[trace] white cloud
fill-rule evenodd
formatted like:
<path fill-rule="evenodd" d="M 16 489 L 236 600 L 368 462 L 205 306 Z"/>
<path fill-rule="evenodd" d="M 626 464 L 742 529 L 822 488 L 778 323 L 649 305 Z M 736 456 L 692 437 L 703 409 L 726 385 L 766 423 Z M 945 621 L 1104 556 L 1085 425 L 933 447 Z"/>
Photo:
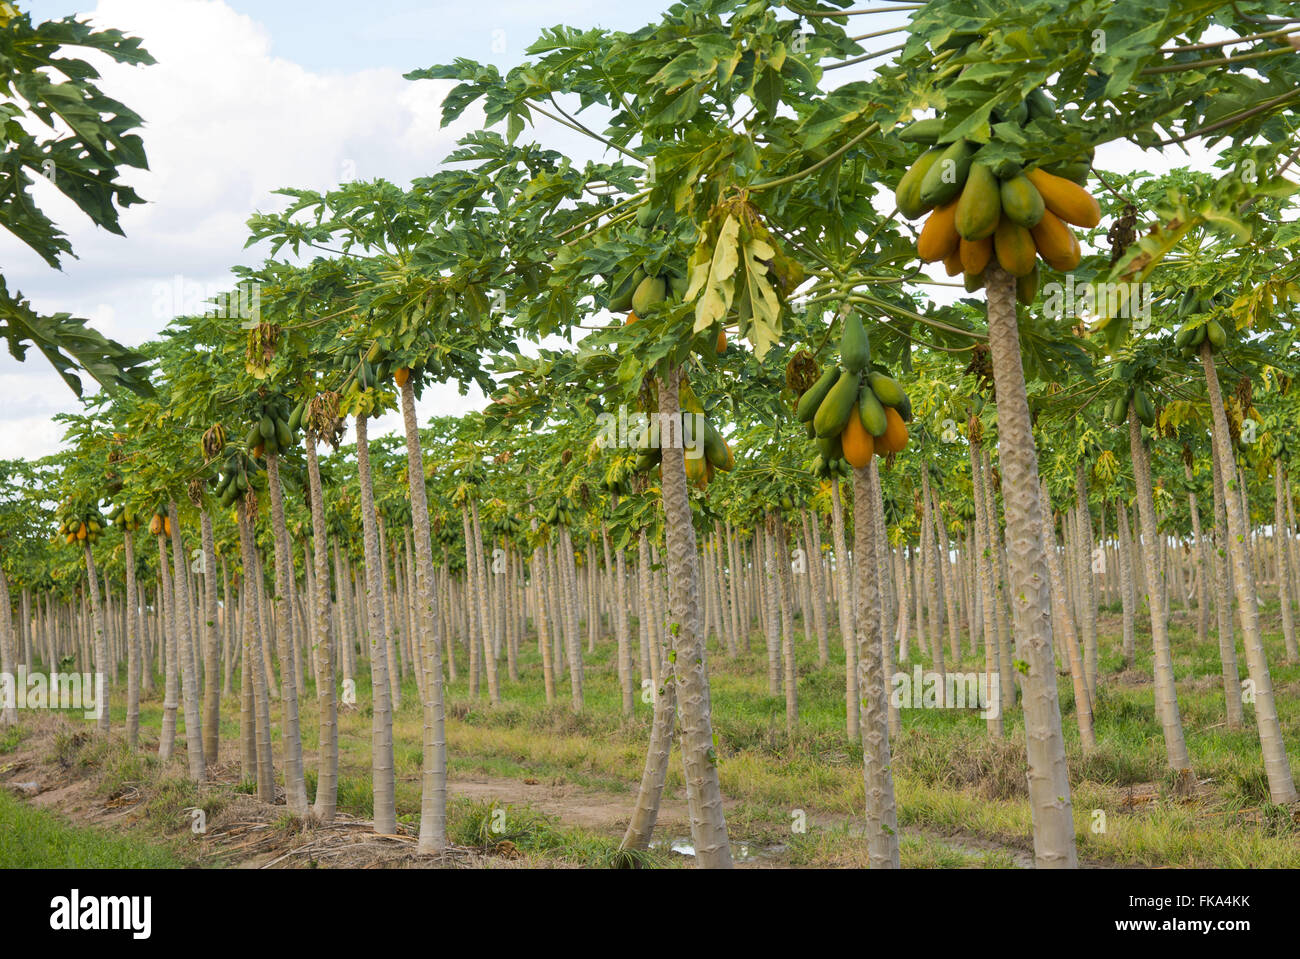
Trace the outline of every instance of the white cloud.
<path fill-rule="evenodd" d="M 50 187 L 41 189 L 39 200 L 68 234 L 79 259 L 66 261 L 63 273 L 51 270 L 9 236 L 0 237 L 0 253 L 11 289 L 21 289 L 41 312 L 65 311 L 93 319 L 100 330 L 133 345 L 156 335 L 164 323 L 154 315 L 158 287 L 179 275 L 188 283 L 228 285 L 231 264 L 258 262 L 270 251 L 255 247 L 244 251 L 247 218 L 257 210 L 276 209 L 286 200 L 271 193 L 282 186 L 326 190 L 345 178 L 384 178 L 400 183 L 432 172 L 462 134 L 479 124 L 473 113 L 443 130 L 438 107 L 450 81 L 407 82 L 398 68 L 324 74 L 272 55 L 270 35 L 252 18 L 235 12 L 218 0 L 101 0 L 91 18 L 140 38 L 158 63 L 150 67 L 124 67 L 96 57 L 104 90 L 142 115 L 150 171 L 131 171 L 127 179 L 148 202 L 122 214 L 125 239 L 97 229 Z M 58 429 L 33 429 L 32 404 L 51 411 L 78 409 L 77 400 L 43 359 L 31 353 L 25 365 L 0 357 L 0 379 L 8 402 L 0 410 L 0 456 L 42 456 L 56 448 Z"/>

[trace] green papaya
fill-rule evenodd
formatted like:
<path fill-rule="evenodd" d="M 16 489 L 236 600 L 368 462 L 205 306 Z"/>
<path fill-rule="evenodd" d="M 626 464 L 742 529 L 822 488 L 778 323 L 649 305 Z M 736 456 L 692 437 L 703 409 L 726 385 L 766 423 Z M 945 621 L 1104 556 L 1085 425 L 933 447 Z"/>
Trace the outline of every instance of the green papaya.
<path fill-rule="evenodd" d="M 1086 186 L 1091 170 L 1091 162 L 1087 160 L 1079 160 L 1053 164 L 1042 167 L 1045 171 L 1054 175 L 1071 181 L 1080 186 Z"/>
<path fill-rule="evenodd" d="M 887 428 L 888 423 L 883 405 L 879 401 L 871 388 L 860 390 L 858 405 L 859 415 L 864 426 L 873 437 L 883 436 Z"/>
<path fill-rule="evenodd" d="M 1025 105 L 1030 119 L 1041 117 L 1051 117 L 1055 111 L 1055 105 L 1047 94 L 1040 88 L 1035 88 L 1026 96 Z"/>
<path fill-rule="evenodd" d="M 266 441 L 274 439 L 276 433 L 274 421 L 269 415 L 263 414 L 259 422 L 259 430 L 261 438 Z"/>
<path fill-rule="evenodd" d="M 868 375 L 868 384 L 882 405 L 888 407 L 896 408 L 906 400 L 906 394 L 895 380 L 881 373 L 871 371 Z"/>
<path fill-rule="evenodd" d="M 816 442 L 820 455 L 828 462 L 841 458 L 843 454 L 841 437 L 838 433 L 831 436 L 818 438 Z"/>
<path fill-rule="evenodd" d="M 915 121 L 904 128 L 898 135 L 898 139 L 903 142 L 931 145 L 935 144 L 944 127 L 946 122 L 943 117 L 935 117 Z"/>
<path fill-rule="evenodd" d="M 1001 214 L 1000 192 L 997 179 L 984 163 L 971 163 L 966 181 L 957 202 L 954 225 L 959 235 L 967 241 L 974 242 L 990 236 L 994 233 Z"/>
<path fill-rule="evenodd" d="M 1222 349 L 1226 344 L 1226 332 L 1223 326 L 1215 320 L 1211 319 L 1206 326 L 1206 334 L 1212 349 L 1217 352 Z"/>
<path fill-rule="evenodd" d="M 1154 406 L 1145 392 L 1140 388 L 1135 390 L 1133 400 L 1134 409 L 1139 419 L 1143 425 L 1150 427 L 1154 425 L 1156 415 Z"/>
<path fill-rule="evenodd" d="M 854 412 L 861 378 L 859 373 L 844 371 L 818 407 L 813 420 L 815 431 L 819 438 L 837 435 L 844 429 L 850 415 Z"/>
<path fill-rule="evenodd" d="M 948 146 L 926 172 L 921 184 L 919 200 L 928 208 L 946 203 L 959 195 L 966 181 L 974 152 L 974 147 L 963 139 Z"/>
<path fill-rule="evenodd" d="M 1188 315 L 1197 311 L 1197 307 L 1200 299 L 1199 292 L 1194 286 L 1186 290 L 1180 302 L 1178 309 L 1178 315 Z"/>
<path fill-rule="evenodd" d="M 1189 346 L 1193 343 L 1196 332 L 1196 327 L 1189 323 L 1179 328 L 1175 336 L 1175 346 L 1181 349 Z"/>
<path fill-rule="evenodd" d="M 870 363 L 870 352 L 867 334 L 857 311 L 851 311 L 845 319 L 840 348 L 842 367 L 852 373 L 859 373 Z"/>
<path fill-rule="evenodd" d="M 963 277 L 965 291 L 972 294 L 980 289 L 984 286 L 984 273 L 974 274 L 966 273 Z"/>
<path fill-rule="evenodd" d="M 922 202 L 920 196 L 922 182 L 930 169 L 944 153 L 947 148 L 939 147 L 925 152 L 916 160 L 900 180 L 895 192 L 895 199 L 900 213 L 907 219 L 915 219 L 931 207 Z"/>
<path fill-rule="evenodd" d="M 1018 302 L 1027 306 L 1031 306 L 1037 295 L 1039 283 L 1039 269 L 1036 262 L 1029 274 L 1016 278 L 1016 293 Z"/>
<path fill-rule="evenodd" d="M 1030 180 L 1021 174 L 1000 183 L 1000 196 L 1001 208 L 1008 218 L 1027 229 L 1037 226 L 1044 214 L 1045 206 L 1042 196 Z"/>
<path fill-rule="evenodd" d="M 249 486 L 249 482 L 245 473 L 241 471 L 240 473 L 236 474 L 235 482 L 238 492 L 242 493 L 247 492 Z"/>
<path fill-rule="evenodd" d="M 728 454 L 727 444 L 719 432 L 711 423 L 706 420 L 705 425 L 704 450 L 709 463 L 717 469 L 725 471 L 730 469 L 734 461 Z"/>
<path fill-rule="evenodd" d="M 245 444 L 250 450 L 261 442 L 261 438 L 260 424 L 254 424 L 249 430 L 245 438 Z"/>
<path fill-rule="evenodd" d="M 625 313 L 632 309 L 632 297 L 637 287 L 645 277 L 644 270 L 638 265 L 618 283 L 611 292 L 608 308 L 611 313 Z"/>
<path fill-rule="evenodd" d="M 832 363 L 823 373 L 813 386 L 806 391 L 800 398 L 796 408 L 796 417 L 801 422 L 811 422 L 818 408 L 838 379 L 840 374 L 839 368 Z"/>
<path fill-rule="evenodd" d="M 295 432 L 301 428 L 303 416 L 305 415 L 305 402 L 298 404 L 293 410 L 287 424 L 290 430 Z"/>
<path fill-rule="evenodd" d="M 275 423 L 277 445 L 282 449 L 288 449 L 292 446 L 293 440 L 292 432 L 287 423 L 283 420 L 277 420 Z"/>
<path fill-rule="evenodd" d="M 901 420 L 905 423 L 911 422 L 913 417 L 911 401 L 909 396 L 904 393 L 902 401 L 896 408 Z"/>
<path fill-rule="evenodd" d="M 657 276 L 653 277 L 647 276 L 637 285 L 632 297 L 632 310 L 640 316 L 646 315 L 651 309 L 664 301 L 667 297 L 667 285 L 663 278 Z"/>

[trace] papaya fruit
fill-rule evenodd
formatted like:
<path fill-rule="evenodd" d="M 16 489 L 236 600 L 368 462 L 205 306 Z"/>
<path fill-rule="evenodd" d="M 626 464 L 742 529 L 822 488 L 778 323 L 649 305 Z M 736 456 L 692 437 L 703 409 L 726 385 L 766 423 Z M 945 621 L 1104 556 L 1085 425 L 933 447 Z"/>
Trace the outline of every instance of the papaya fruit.
<path fill-rule="evenodd" d="M 685 459 L 685 470 L 688 482 L 700 489 L 706 488 L 708 484 L 708 465 L 706 457 L 702 455 L 693 456 L 687 455 Z"/>
<path fill-rule="evenodd" d="M 719 329 L 715 341 L 715 353 L 720 356 L 726 353 L 727 347 L 727 339 L 725 329 Z"/>
<path fill-rule="evenodd" d="M 260 443 L 261 439 L 260 424 L 254 424 L 249 430 L 245 438 L 245 445 L 250 448 Z"/>
<path fill-rule="evenodd" d="M 638 266 L 631 271 L 611 292 L 608 308 L 611 313 L 620 313 L 630 310 L 632 306 L 632 296 L 638 285 L 645 277 L 644 270 Z"/>
<path fill-rule="evenodd" d="M 705 455 L 711 464 L 718 468 L 727 470 L 727 446 L 723 438 L 716 428 L 706 420 L 704 426 L 704 449 Z"/>
<path fill-rule="evenodd" d="M 858 413 L 864 426 L 873 437 L 883 436 L 887 426 L 887 420 L 884 407 L 876 396 L 873 390 L 869 386 L 861 390 L 858 402 Z"/>
<path fill-rule="evenodd" d="M 165 535 L 170 537 L 172 534 L 172 527 L 169 516 L 163 516 L 163 528 Z"/>
<path fill-rule="evenodd" d="M 1139 388 L 1134 391 L 1133 404 L 1134 410 L 1143 425 L 1150 427 L 1154 425 L 1156 415 L 1154 406 L 1144 390 Z"/>
<path fill-rule="evenodd" d="M 910 397 L 904 394 L 902 402 L 895 408 L 903 422 L 907 423 L 911 421 L 913 417 Z"/>
<path fill-rule="evenodd" d="M 943 260 L 957 250 L 961 238 L 955 227 L 956 202 L 950 202 L 934 209 L 925 222 L 917 241 L 918 256 L 925 262 L 931 262 Z"/>
<path fill-rule="evenodd" d="M 1032 305 L 1037 294 L 1039 282 L 1039 270 L 1036 263 L 1030 273 L 1016 279 L 1016 294 L 1018 302 L 1027 306 Z"/>
<path fill-rule="evenodd" d="M 1041 219 L 1045 208 L 1043 198 L 1031 181 L 1025 175 L 1021 174 L 1002 182 L 999 190 L 1002 212 L 1012 221 L 1028 229 L 1035 227 Z"/>
<path fill-rule="evenodd" d="M 1079 185 L 1069 180 L 1040 169 L 1033 169 L 1025 174 L 1041 195 L 1046 208 L 1067 223 L 1086 228 L 1096 227 L 1100 220 L 1100 208 L 1098 202 Z"/>
<path fill-rule="evenodd" d="M 292 444 L 293 440 L 292 433 L 287 423 L 283 420 L 275 420 L 276 435 L 275 438 L 278 449 L 288 449 Z"/>
<path fill-rule="evenodd" d="M 993 249 L 993 241 L 991 236 L 975 241 L 961 240 L 959 246 L 959 255 L 961 262 L 962 271 L 968 275 L 978 275 L 983 273 L 992 255 Z"/>
<path fill-rule="evenodd" d="M 1215 320 L 1211 319 L 1205 327 L 1206 335 L 1212 349 L 1216 352 L 1222 349 L 1226 344 L 1226 332 L 1223 326 Z"/>
<path fill-rule="evenodd" d="M 668 281 L 668 287 L 672 296 L 679 300 L 684 299 L 686 294 L 689 289 L 689 280 L 685 277 L 669 276 Z"/>
<path fill-rule="evenodd" d="M 640 318 L 635 311 L 630 311 L 625 320 L 625 325 L 630 325 L 636 322 Z"/>
<path fill-rule="evenodd" d="M 1040 88 L 1033 88 L 1026 97 L 1025 104 L 1029 118 L 1050 117 L 1055 113 L 1055 107 L 1049 96 Z"/>
<path fill-rule="evenodd" d="M 1045 210 L 1039 223 L 1030 232 L 1038 252 L 1046 263 L 1054 269 L 1064 272 L 1069 272 L 1078 266 L 1081 254 L 1077 240 L 1068 226 L 1050 210 Z"/>
<path fill-rule="evenodd" d="M 1026 276 L 1035 266 L 1036 250 L 1033 238 L 1028 230 L 1004 216 L 1000 221 L 994 236 L 994 249 L 999 263 L 1007 272 L 1016 277 Z"/>
<path fill-rule="evenodd" d="M 269 415 L 263 414 L 259 422 L 259 430 L 261 438 L 267 440 L 274 438 L 276 433 L 274 421 Z"/>
<path fill-rule="evenodd" d="M 1091 170 L 1091 160 L 1082 160 L 1070 161 L 1047 165 L 1042 168 L 1049 173 L 1070 181 L 1081 187 L 1086 186 Z"/>
<path fill-rule="evenodd" d="M 1177 330 L 1175 337 L 1175 346 L 1181 349 L 1192 346 L 1198 328 L 1187 322 Z"/>
<path fill-rule="evenodd" d="M 904 449 L 908 440 L 908 432 L 906 426 L 897 410 L 890 408 L 886 408 L 887 427 L 884 434 L 875 441 L 875 448 L 877 452 L 888 453 L 898 453 Z"/>
<path fill-rule="evenodd" d="M 865 328 L 857 311 L 850 311 L 845 318 L 840 346 L 841 364 L 846 371 L 856 374 L 861 372 L 870 361 L 870 348 Z"/>
<path fill-rule="evenodd" d="M 951 202 L 957 198 L 966 182 L 975 148 L 963 138 L 949 145 L 927 170 L 921 184 L 919 200 L 923 205 L 937 206 Z"/>
<path fill-rule="evenodd" d="M 906 394 L 895 380 L 884 374 L 874 371 L 868 374 L 868 385 L 879 401 L 885 407 L 894 409 L 906 400 Z"/>
<path fill-rule="evenodd" d="M 408 367 L 402 366 L 397 369 L 394 374 L 394 382 L 399 388 L 403 388 L 409 380 L 410 372 Z"/>
<path fill-rule="evenodd" d="M 827 462 L 831 462 L 835 460 L 843 457 L 841 434 L 836 434 L 831 436 L 818 438 L 816 441 L 819 452 Z"/>
<path fill-rule="evenodd" d="M 960 257 L 960 248 L 947 256 L 942 262 L 947 276 L 952 277 L 962 273 L 963 269 Z"/>
<path fill-rule="evenodd" d="M 288 421 L 288 425 L 291 431 L 296 431 L 301 428 L 303 416 L 305 415 L 306 406 L 305 402 L 298 404 L 292 412 Z M 398 384 L 404 386 L 404 380 Z M 403 371 L 399 370 L 399 374 Z"/>
<path fill-rule="evenodd" d="M 930 209 L 931 205 L 923 204 L 920 198 L 921 183 L 932 165 L 936 162 L 946 148 L 936 148 L 923 153 L 913 164 L 900 180 L 895 192 L 895 199 L 900 213 L 907 219 L 914 219 Z"/>
<path fill-rule="evenodd" d="M 264 458 L 265 450 L 265 442 L 260 442 L 252 449 L 253 456 L 258 459 Z"/>
<path fill-rule="evenodd" d="M 976 162 L 971 164 L 969 172 L 956 206 L 954 224 L 956 230 L 962 239 L 976 241 L 991 236 L 995 231 L 1001 215 L 1000 191 L 997 179 L 985 164 Z"/>
<path fill-rule="evenodd" d="M 945 119 L 940 116 L 915 121 L 902 129 L 897 136 L 900 141 L 910 143 L 935 144 L 945 125 Z"/>
<path fill-rule="evenodd" d="M 840 372 L 837 366 L 831 364 L 813 386 L 801 396 L 796 408 L 796 416 L 799 421 L 811 423 L 821 403 L 839 378 Z"/>
<path fill-rule="evenodd" d="M 968 272 L 964 274 L 964 285 L 966 292 L 973 293 L 980 289 L 984 286 L 984 277 L 983 273 L 972 273 Z"/>
<path fill-rule="evenodd" d="M 643 315 L 657 305 L 667 299 L 667 285 L 663 278 L 646 276 L 637 286 L 632 296 L 632 310 L 639 315 Z"/>
<path fill-rule="evenodd" d="M 864 468 L 868 466 L 874 453 L 874 442 L 871 434 L 866 428 L 855 409 L 850 416 L 840 436 L 843 457 L 855 468 Z"/>
<path fill-rule="evenodd" d="M 818 407 L 813 420 L 814 428 L 818 437 L 823 438 L 839 434 L 843 429 L 850 415 L 855 413 L 858 393 L 861 377 L 858 372 L 844 371 Z"/>
<path fill-rule="evenodd" d="M 155 513 L 152 517 L 148 528 L 150 533 L 154 535 L 160 535 L 163 530 L 162 518 Z"/>

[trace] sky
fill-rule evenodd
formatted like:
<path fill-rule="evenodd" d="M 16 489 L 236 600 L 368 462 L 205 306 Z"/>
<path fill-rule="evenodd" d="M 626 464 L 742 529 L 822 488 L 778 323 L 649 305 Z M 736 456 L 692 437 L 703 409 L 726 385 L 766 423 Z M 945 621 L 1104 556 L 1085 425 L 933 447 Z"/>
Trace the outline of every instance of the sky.
<path fill-rule="evenodd" d="M 440 126 L 440 102 L 453 81 L 406 81 L 403 72 L 464 57 L 508 67 L 516 64 L 543 29 L 559 24 L 632 30 L 657 19 L 669 0 L 481 0 L 477 3 L 376 0 L 364 5 L 338 0 L 103 0 L 93 5 L 44 0 L 19 3 L 36 21 L 75 14 L 139 37 L 158 63 L 149 67 L 122 66 L 100 57 L 103 90 L 141 114 L 150 171 L 127 171 L 123 177 L 147 202 L 121 213 L 125 239 L 98 229 L 51 187 L 38 182 L 35 199 L 67 234 L 77 255 L 56 272 L 7 233 L 0 233 L 0 265 L 11 290 L 20 290 L 41 313 L 66 312 L 89 319 L 102 333 L 132 346 L 157 336 L 174 314 L 199 310 L 197 291 L 230 289 L 232 265 L 260 263 L 270 251 L 264 244 L 244 249 L 248 216 L 277 208 L 285 201 L 272 193 L 283 186 L 325 190 L 344 180 L 385 178 L 401 185 L 434 172 L 460 136 L 482 125 L 474 107 L 445 129 Z M 37 353 L 21 364 L 0 350 L 0 458 L 43 456 L 60 448 L 63 429 L 53 416 L 81 409 L 75 396 Z M 1145 156 L 1128 144 L 1100 148 L 1098 168 L 1166 170 L 1177 162 L 1207 168 L 1208 157 Z M 449 385 L 427 390 L 416 408 L 420 418 L 465 412 L 484 403 L 477 390 L 464 397 Z M 530 134 L 580 160 L 599 156 L 590 140 L 553 124 Z M 838 83 L 867 77 L 872 68 L 864 64 L 827 75 Z M 401 431 L 400 417 L 392 412 L 372 428 L 372 435 Z M 872 29 L 903 22 L 904 13 L 873 18 Z"/>
<path fill-rule="evenodd" d="M 452 81 L 406 81 L 403 72 L 464 57 L 511 67 L 544 28 L 560 24 L 633 29 L 657 17 L 661 1 L 629 0 L 616 4 L 575 0 L 485 0 L 475 3 L 374 0 L 369 3 L 219 0 L 102 0 L 96 5 L 45 1 L 19 3 L 37 21 L 76 15 L 139 37 L 158 63 L 149 67 L 120 66 L 100 57 L 103 90 L 141 114 L 150 171 L 128 171 L 123 177 L 147 202 L 122 212 L 124 239 L 97 228 L 52 188 L 38 183 L 37 201 L 68 235 L 76 255 L 55 272 L 8 233 L 0 234 L 0 262 L 11 290 L 19 289 L 41 313 L 66 312 L 89 319 L 102 333 L 133 346 L 156 336 L 173 314 L 197 307 L 185 290 L 230 289 L 232 264 L 258 264 L 270 251 L 264 244 L 244 250 L 247 217 L 283 203 L 271 193 L 282 186 L 325 190 L 344 180 L 384 178 L 400 184 L 434 172 L 460 136 L 480 125 L 474 111 L 446 129 L 440 128 L 440 102 Z M 21 365 L 0 349 L 0 458 L 43 456 L 59 449 L 63 428 L 52 416 L 81 409 L 77 399 L 43 358 L 32 351 Z M 483 403 L 478 393 L 462 398 L 452 386 L 427 390 L 418 407 L 419 417 L 464 412 Z M 401 430 L 400 416 L 391 413 L 372 428 L 372 435 Z M 565 131 L 548 139 L 558 145 L 570 142 Z"/>

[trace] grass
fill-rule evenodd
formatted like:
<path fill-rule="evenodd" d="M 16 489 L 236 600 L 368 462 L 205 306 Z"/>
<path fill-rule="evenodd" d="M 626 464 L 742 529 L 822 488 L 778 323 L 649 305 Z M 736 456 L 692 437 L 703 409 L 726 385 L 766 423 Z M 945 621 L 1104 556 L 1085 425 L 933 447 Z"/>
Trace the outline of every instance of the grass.
<path fill-rule="evenodd" d="M 1125 671 L 1120 650 L 1120 622 L 1103 611 L 1099 629 L 1101 679 L 1095 707 L 1098 746 L 1086 756 L 1079 745 L 1070 679 L 1060 676 L 1058 686 L 1080 856 L 1113 864 L 1228 867 L 1300 866 L 1300 831 L 1286 811 L 1271 808 L 1250 704 L 1241 731 L 1224 727 L 1217 639 L 1196 640 L 1194 615 L 1176 609 L 1170 629 L 1180 712 L 1201 795 L 1192 803 L 1175 795 L 1152 697 L 1149 619 L 1138 618 L 1137 663 Z M 784 697 L 769 695 L 762 637 L 733 660 L 711 643 L 709 664 L 719 772 L 733 843 L 785 847 L 787 860 L 798 865 L 851 865 L 865 862 L 865 847 L 849 828 L 864 808 L 861 744 L 845 736 L 841 642 L 832 635 L 828 665 L 818 666 L 816 641 L 797 632 L 799 723 L 792 735 L 785 728 Z M 536 642 L 529 640 L 521 651 L 518 683 L 501 674 L 502 705 L 488 706 L 485 689 L 470 696 L 464 650 L 458 649 L 459 679 L 445 684 L 449 775 L 540 780 L 608 793 L 610 806 L 630 815 L 648 741 L 652 707 L 637 697 L 633 716 L 622 716 L 612 640 L 585 654 L 584 711 L 570 710 L 567 676 L 557 674 L 557 702 L 546 703 Z M 1006 715 L 1006 740 L 992 741 L 975 709 L 904 709 L 892 746 L 899 821 L 904 830 L 903 865 L 999 868 L 1012 864 L 1011 854 L 962 846 L 959 837 L 1031 850 L 1022 713 L 1017 707 Z M 490 848 L 507 840 L 526 861 L 618 865 L 617 836 L 572 829 L 527 808 L 505 807 L 507 832 L 484 834 L 483 827 L 503 808 L 457 800 L 448 809 L 453 841 Z M 372 815 L 369 673 L 356 676 L 360 707 L 339 714 L 339 809 L 364 818 Z M 398 820 L 414 825 L 419 819 L 422 713 L 413 679 L 407 679 L 393 719 Z M 1276 605 L 1262 618 L 1279 715 L 1293 768 L 1300 774 L 1300 666 L 1285 664 Z M 148 759 L 98 752 L 74 735 L 55 745 L 61 761 L 100 764 L 119 783 L 156 775 Z M 309 796 L 314 792 L 317 733 L 313 684 L 308 680 L 302 723 Z M 162 715 L 160 693 L 141 705 L 141 736 L 156 738 Z M 680 758 L 673 754 L 664 797 L 685 799 Z M 238 738 L 238 704 L 225 701 L 221 734 L 226 743 Z M 983 670 L 983 656 L 964 649 L 949 671 Z M 173 816 L 194 800 L 179 785 L 160 813 Z M 1125 802 L 1126 792 L 1139 784 L 1156 795 L 1140 806 Z M 663 853 L 635 865 L 677 865 L 684 857 Z M 111 705 L 114 724 L 125 719 L 120 686 Z M 793 833 L 791 824 L 802 811 L 810 821 L 807 833 Z M 912 643 L 913 659 L 897 668 L 910 672 L 921 644 Z M 950 841 L 921 837 L 921 831 L 955 837 Z M 183 713 L 176 738 L 183 745 Z M 278 728 L 279 704 L 271 704 Z"/>
<path fill-rule="evenodd" d="M 7 793 L 0 790 L 0 834 L 6 838 L 0 844 L 0 868 L 174 868 L 185 864 L 165 847 L 128 838 L 104 829 L 71 826 L 50 812 L 24 804 Z"/>

